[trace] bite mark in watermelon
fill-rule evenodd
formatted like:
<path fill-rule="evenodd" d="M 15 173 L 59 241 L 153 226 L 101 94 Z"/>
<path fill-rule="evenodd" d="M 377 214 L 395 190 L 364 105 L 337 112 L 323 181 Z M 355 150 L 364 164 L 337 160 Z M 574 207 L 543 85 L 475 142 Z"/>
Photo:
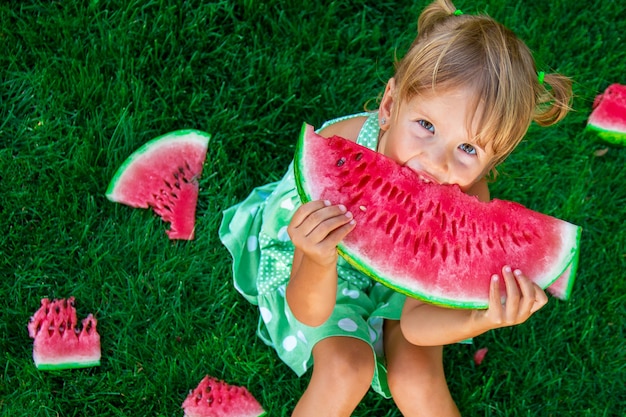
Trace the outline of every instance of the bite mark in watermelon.
<path fill-rule="evenodd" d="M 182 405 L 185 417 L 257 417 L 265 415 L 265 412 L 259 403 L 245 387 L 234 386 L 207 375 L 201 381 L 197 387 L 189 393 Z"/>
<path fill-rule="evenodd" d="M 50 301 L 46 298 L 42 299 L 40 308 L 30 320 L 28 327 L 30 337 L 34 339 L 33 350 L 33 357 L 36 367 L 41 370 L 53 370 L 99 366 L 101 357 L 100 336 L 96 330 L 97 320 L 90 313 L 82 322 L 79 327 L 74 303 L 74 297 L 69 298 Z"/>
<path fill-rule="evenodd" d="M 544 290 L 562 276 L 557 293 L 562 298 L 568 298 L 573 283 L 581 230 L 578 226 L 531 210 L 517 203 L 495 199 L 489 202 L 481 202 L 475 197 L 466 195 L 456 185 L 441 185 L 422 180 L 418 174 L 379 153 L 337 136 L 328 139 L 316 134 L 311 126 L 304 124 L 297 146 L 294 167 L 298 191 L 303 202 L 322 199 L 345 205 L 354 216 L 357 225 L 338 246 L 339 253 L 353 266 L 374 279 L 400 292 L 431 303 L 458 308 L 484 308 L 488 307 L 490 282 L 492 274 L 500 274 L 504 264 L 520 269 Z"/>
<path fill-rule="evenodd" d="M 109 200 L 137 208 L 150 208 L 166 222 L 170 222 L 170 229 L 166 233 L 170 239 L 190 240 L 194 238 L 195 224 L 195 215 L 198 196 L 198 179 L 201 175 L 210 138 L 209 134 L 196 130 L 189 129 L 171 132 L 151 140 L 132 153 L 116 172 L 107 189 L 106 196 Z"/>
<path fill-rule="evenodd" d="M 596 97 L 593 104 L 593 109 L 588 119 L 587 129 L 596 132 L 599 137 L 610 143 L 621 145 L 626 145 L 626 85 L 612 84 L 601 94 Z"/>

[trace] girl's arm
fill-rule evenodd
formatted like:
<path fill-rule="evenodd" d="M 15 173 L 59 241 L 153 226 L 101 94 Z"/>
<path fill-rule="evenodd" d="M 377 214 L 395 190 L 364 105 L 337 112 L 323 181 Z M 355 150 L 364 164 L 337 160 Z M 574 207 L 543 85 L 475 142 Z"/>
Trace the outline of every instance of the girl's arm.
<path fill-rule="evenodd" d="M 291 276 L 286 291 L 287 302 L 295 317 L 301 322 L 310 326 L 317 326 L 323 324 L 331 314 L 335 306 L 337 286 L 337 274 L 336 265 L 338 257 L 336 246 L 354 227 L 351 216 L 343 206 L 332 206 L 328 203 L 318 201 L 305 204 L 296 211 L 288 229 L 290 237 L 295 247 Z M 355 142 L 367 117 L 354 117 L 332 124 L 323 129 L 319 134 L 325 137 L 336 135 Z"/>
<path fill-rule="evenodd" d="M 351 213 L 347 212 L 345 207 L 340 205 L 333 205 L 325 201 L 314 201 L 303 205 L 296 211 L 288 228 L 289 235 L 295 247 L 291 276 L 286 291 L 286 298 L 292 312 L 299 321 L 310 326 L 317 326 L 322 324 L 328 319 L 335 305 L 337 286 L 337 264 L 338 256 L 336 246 L 355 226 Z"/>
<path fill-rule="evenodd" d="M 409 297 L 405 304 L 401 320 L 401 328 L 406 339 L 413 344 L 423 346 L 436 346 L 453 343 L 477 336 L 489 330 L 497 328 L 516 325 L 524 322 L 535 312 L 545 305 L 548 299 L 544 291 L 526 277 L 517 269 L 514 273 L 510 267 L 503 267 L 502 277 L 494 275 L 491 282 L 489 304 L 487 310 L 465 310 L 444 308 L 424 303 Z M 507 296 L 504 304 L 501 299 L 500 282 L 503 278 Z"/>

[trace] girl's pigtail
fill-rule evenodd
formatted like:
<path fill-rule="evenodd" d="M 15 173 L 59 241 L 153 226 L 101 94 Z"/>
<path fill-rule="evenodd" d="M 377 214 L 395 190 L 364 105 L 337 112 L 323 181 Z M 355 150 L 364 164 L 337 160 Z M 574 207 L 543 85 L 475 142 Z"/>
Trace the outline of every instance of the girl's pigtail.
<path fill-rule="evenodd" d="M 534 117 L 534 121 L 541 126 L 550 126 L 562 120 L 571 109 L 572 94 L 572 83 L 571 79 L 560 74 L 554 73 L 543 76 L 543 83 L 539 83 L 540 93 L 537 100 L 537 107 Z"/>
<path fill-rule="evenodd" d="M 454 15 L 456 9 L 453 3 L 448 0 L 438 0 L 426 7 L 420 15 L 418 21 L 418 32 L 421 37 L 425 36 L 432 29 L 452 15 Z"/>

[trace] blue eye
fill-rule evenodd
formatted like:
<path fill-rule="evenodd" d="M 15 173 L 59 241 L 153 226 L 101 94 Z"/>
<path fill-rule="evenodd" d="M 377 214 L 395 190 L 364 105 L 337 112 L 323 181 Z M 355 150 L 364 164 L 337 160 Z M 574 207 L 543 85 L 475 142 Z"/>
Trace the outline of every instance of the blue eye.
<path fill-rule="evenodd" d="M 476 155 L 477 152 L 476 151 L 475 147 L 470 144 L 465 143 L 460 145 L 459 144 L 459 149 L 460 149 L 470 155 Z"/>
<path fill-rule="evenodd" d="M 431 123 L 425 120 L 421 120 L 422 119 L 418 120 L 418 122 L 420 125 L 421 126 L 432 133 L 436 132 L 435 131 L 434 125 Z"/>

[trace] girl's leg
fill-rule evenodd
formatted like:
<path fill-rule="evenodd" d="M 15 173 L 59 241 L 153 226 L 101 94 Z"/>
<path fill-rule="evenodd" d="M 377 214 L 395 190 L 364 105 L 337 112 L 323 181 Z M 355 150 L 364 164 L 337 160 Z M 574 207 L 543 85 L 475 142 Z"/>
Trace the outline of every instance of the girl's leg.
<path fill-rule="evenodd" d="M 424 417 L 428 416 L 449 417 L 460 417 L 459 411 L 451 396 L 444 374 L 443 363 L 443 346 L 427 347 L 417 346 L 410 343 L 404 338 L 398 321 L 388 321 L 384 325 L 384 344 L 388 370 L 388 380 L 391 393 L 396 404 L 405 417 Z"/>
<path fill-rule="evenodd" d="M 349 337 L 332 337 L 322 340 L 316 344 L 313 350 L 314 365 L 311 380 L 306 390 L 296 406 L 292 416 L 296 417 L 311 416 L 317 417 L 322 416 L 329 417 L 350 416 L 368 390 L 374 374 L 374 358 L 372 348 L 362 340 Z"/>

